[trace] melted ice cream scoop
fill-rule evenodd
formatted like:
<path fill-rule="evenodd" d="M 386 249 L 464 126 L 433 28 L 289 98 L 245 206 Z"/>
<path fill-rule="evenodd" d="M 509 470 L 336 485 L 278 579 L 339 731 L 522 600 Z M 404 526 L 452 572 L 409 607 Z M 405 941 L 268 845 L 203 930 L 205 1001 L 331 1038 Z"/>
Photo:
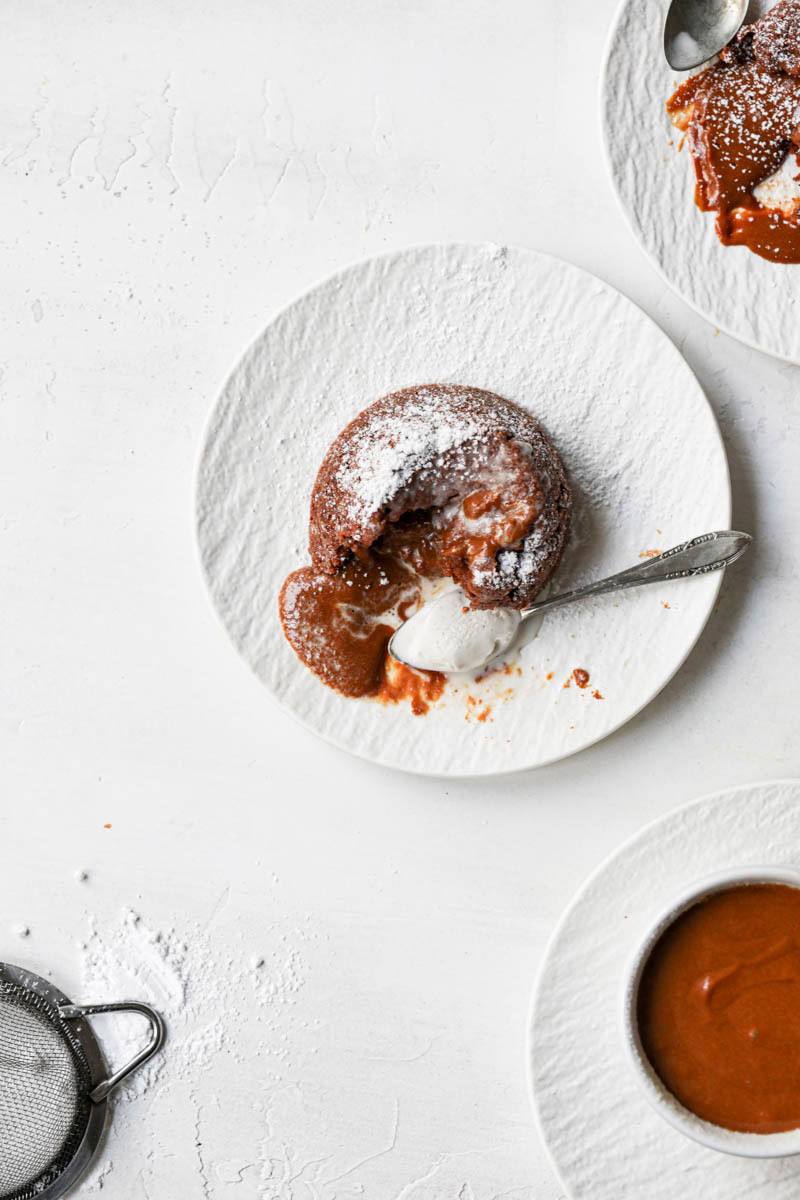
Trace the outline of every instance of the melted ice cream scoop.
<path fill-rule="evenodd" d="M 522 610 L 500 608 L 484 610 L 471 609 L 467 598 L 460 588 L 455 588 L 425 605 L 395 631 L 389 643 L 389 651 L 393 658 L 413 668 L 446 673 L 458 673 L 479 669 L 508 650 L 516 637 L 520 624 L 530 617 L 583 598 L 652 583 L 702 575 L 731 564 L 743 554 L 752 540 L 750 535 L 734 531 L 708 533 L 675 547 L 613 576 L 536 603 Z"/>
<path fill-rule="evenodd" d="M 389 649 L 395 659 L 420 669 L 450 673 L 469 671 L 488 662 L 509 647 L 520 623 L 520 611 L 501 608 L 482 610 L 471 609 L 467 598 L 461 588 L 453 588 L 440 597 L 425 604 L 415 615 L 400 626 L 391 639 Z"/>

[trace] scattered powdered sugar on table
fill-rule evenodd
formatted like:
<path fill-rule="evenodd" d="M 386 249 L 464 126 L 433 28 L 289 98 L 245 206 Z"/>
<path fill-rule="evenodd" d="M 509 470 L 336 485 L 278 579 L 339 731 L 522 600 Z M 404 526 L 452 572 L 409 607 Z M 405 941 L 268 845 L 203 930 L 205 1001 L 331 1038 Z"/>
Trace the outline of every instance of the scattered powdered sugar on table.
<path fill-rule="evenodd" d="M 152 1004 L 168 1025 L 164 1049 L 126 1080 L 112 1096 L 109 1136 L 84 1185 L 88 1192 L 104 1190 L 118 1168 L 129 1182 L 141 1174 L 144 1196 L 183 1194 L 192 1178 L 201 1175 L 203 1195 L 216 1195 L 216 1186 L 247 1172 L 254 1179 L 270 1179 L 269 1094 L 282 1084 L 296 1000 L 305 984 L 304 944 L 313 935 L 306 921 L 288 930 L 266 929 L 267 950 L 255 953 L 240 934 L 186 922 L 158 928 L 131 907 L 111 919 L 87 916 L 87 935 L 81 944 L 81 1002 L 137 1000 Z M 110 1071 L 129 1060 L 149 1036 L 145 1021 L 135 1013 L 91 1017 Z M 214 1129 L 212 1108 L 246 1106 L 239 1124 L 243 1155 L 234 1161 L 228 1147 L 206 1146 L 206 1127 Z M 164 1144 L 164 1128 L 181 1131 L 180 1160 L 166 1166 L 174 1151 Z M 238 1081 L 235 1093 L 225 1102 L 219 1094 L 220 1080 L 230 1092 L 232 1076 Z M 113 1179 L 118 1195 L 126 1194 L 121 1180 Z"/>
<path fill-rule="evenodd" d="M 152 930 L 132 908 L 125 909 L 117 926 L 104 934 L 96 917 L 89 917 L 89 934 L 82 951 L 82 993 L 96 1002 L 136 999 L 150 1003 L 158 1012 L 177 1016 L 177 1038 L 170 1037 L 169 1054 L 158 1054 L 129 1078 L 124 1090 L 138 1096 L 150 1088 L 169 1064 L 169 1074 L 182 1076 L 205 1067 L 223 1042 L 222 1027 L 217 1016 L 208 1020 L 208 1005 L 218 1006 L 220 998 L 220 980 L 216 973 L 201 969 L 208 952 L 197 929 L 184 940 L 173 930 Z M 116 1065 L 128 1060 L 142 1044 L 143 1019 L 129 1013 L 93 1018 L 93 1025 L 102 1038 L 107 1060 Z"/>

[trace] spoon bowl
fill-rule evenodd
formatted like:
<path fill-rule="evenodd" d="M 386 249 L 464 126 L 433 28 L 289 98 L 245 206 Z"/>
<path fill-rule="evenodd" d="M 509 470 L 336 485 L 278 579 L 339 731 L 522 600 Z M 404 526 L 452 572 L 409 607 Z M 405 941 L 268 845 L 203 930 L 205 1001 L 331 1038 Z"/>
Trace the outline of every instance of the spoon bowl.
<path fill-rule="evenodd" d="M 612 576 L 535 603 L 522 610 L 504 608 L 473 610 L 461 588 L 454 588 L 426 604 L 395 630 L 389 642 L 389 653 L 395 660 L 415 669 L 453 674 L 480 669 L 507 651 L 516 639 L 520 625 L 531 617 L 580 599 L 652 583 L 702 575 L 731 564 L 744 553 L 752 541 L 750 534 L 728 530 L 704 534 Z"/>
<path fill-rule="evenodd" d="M 668 63 L 674 70 L 685 71 L 697 67 L 713 58 L 735 37 L 744 22 L 748 6 L 748 0 L 671 0 L 665 23 L 663 42 L 665 55 Z"/>
<path fill-rule="evenodd" d="M 389 653 L 397 661 L 416 669 L 455 674 L 476 670 L 506 651 L 514 640 L 523 616 L 522 611 L 505 608 L 482 610 L 469 607 L 469 598 L 457 586 L 425 604 L 396 630 L 389 642 Z"/>

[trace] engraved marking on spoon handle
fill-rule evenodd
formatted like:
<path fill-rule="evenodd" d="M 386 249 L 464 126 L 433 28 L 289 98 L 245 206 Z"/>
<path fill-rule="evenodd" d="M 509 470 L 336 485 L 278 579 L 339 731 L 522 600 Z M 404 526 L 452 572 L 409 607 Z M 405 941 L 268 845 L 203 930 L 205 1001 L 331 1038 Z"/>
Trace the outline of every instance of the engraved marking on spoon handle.
<path fill-rule="evenodd" d="M 561 594 L 533 605 L 521 611 L 522 619 L 562 606 L 580 598 L 613 592 L 650 583 L 667 581 L 703 575 L 732 564 L 743 554 L 753 540 L 749 534 L 728 530 L 705 534 L 670 549 L 642 564 L 638 564 L 603 580 Z"/>

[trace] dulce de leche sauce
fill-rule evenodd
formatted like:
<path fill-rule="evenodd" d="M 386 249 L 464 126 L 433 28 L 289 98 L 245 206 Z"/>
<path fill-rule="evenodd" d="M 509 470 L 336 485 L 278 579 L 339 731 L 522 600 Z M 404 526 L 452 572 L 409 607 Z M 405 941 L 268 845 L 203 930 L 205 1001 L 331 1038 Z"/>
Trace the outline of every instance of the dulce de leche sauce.
<path fill-rule="evenodd" d="M 737 1131 L 766 1134 L 800 1128 L 800 889 L 780 884 L 747 884 L 712 894 L 678 917 L 657 942 L 646 963 L 639 987 L 637 1014 L 641 1043 L 650 1063 L 668 1090 L 687 1108 L 710 1123 Z"/>
<path fill-rule="evenodd" d="M 787 212 L 759 205 L 753 190 L 776 171 L 790 152 L 794 156 L 799 148 L 794 142 L 800 120 L 800 81 L 785 75 L 776 75 L 753 62 L 730 65 L 720 62 L 682 83 L 666 106 L 673 123 L 686 133 L 696 175 L 696 203 L 702 211 L 716 211 L 716 232 L 723 245 L 743 245 L 759 256 L 780 263 L 800 263 L 800 218 L 796 210 Z"/>
<path fill-rule="evenodd" d="M 743 245 L 759 256 L 778 263 L 800 263 L 800 214 L 795 185 L 798 181 L 800 138 L 800 0 L 778 0 L 760 20 L 743 28 L 721 52 L 718 61 L 682 83 L 666 106 L 674 125 L 686 132 L 697 180 L 696 201 L 701 210 L 717 212 L 716 227 L 719 238 L 725 245 Z M 780 167 L 781 182 L 775 174 Z"/>
<path fill-rule="evenodd" d="M 353 556 L 335 575 L 326 575 L 306 566 L 292 573 L 284 583 L 278 603 L 285 634 L 299 657 L 324 683 L 350 698 L 369 695 L 383 702 L 408 701 L 415 715 L 423 715 L 444 690 L 445 677 L 437 672 L 414 671 L 390 658 L 387 645 L 397 623 L 409 617 L 419 602 L 421 578 L 439 575 L 436 563 L 436 538 L 426 522 L 405 519 L 393 527 L 376 546 Z"/>

